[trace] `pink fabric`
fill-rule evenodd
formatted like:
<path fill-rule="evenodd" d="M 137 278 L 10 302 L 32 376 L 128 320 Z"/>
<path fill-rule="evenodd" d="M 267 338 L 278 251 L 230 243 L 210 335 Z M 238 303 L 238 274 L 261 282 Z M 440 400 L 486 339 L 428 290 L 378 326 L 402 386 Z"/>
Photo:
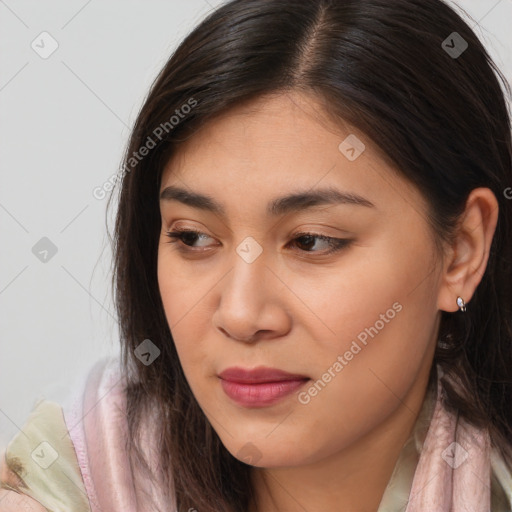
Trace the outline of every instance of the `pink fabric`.
<path fill-rule="evenodd" d="M 490 488 L 491 476 L 490 453 L 490 439 L 487 431 L 477 429 L 461 419 L 457 422 L 457 417 L 444 408 L 440 399 L 441 384 L 438 380 L 438 393 L 433 415 L 414 476 L 408 504 L 406 512 L 442 511 L 453 512 L 490 512 Z"/>
<path fill-rule="evenodd" d="M 173 511 L 160 494 L 158 484 L 131 466 L 125 445 L 127 437 L 126 404 L 124 389 L 125 380 L 118 365 L 119 361 L 115 359 L 103 359 L 96 364 L 84 381 L 82 390 L 63 406 L 64 416 L 76 453 L 92 512 L 135 512 L 155 509 L 147 497 L 152 498 L 162 510 Z M 149 419 L 143 444 L 146 453 L 152 453 L 149 458 L 156 464 L 156 448 L 153 442 L 156 438 Z"/>
<path fill-rule="evenodd" d="M 104 360 L 94 366 L 82 391 L 70 407 L 64 407 L 64 416 L 77 456 L 92 512 L 124 510 L 128 512 L 137 510 L 132 506 L 135 502 L 130 474 L 126 470 L 129 466 L 126 455 L 126 451 L 122 449 L 122 438 L 120 434 L 125 431 L 122 417 L 123 401 L 119 377 L 115 383 L 112 375 L 105 372 L 106 363 Z"/>
<path fill-rule="evenodd" d="M 92 512 L 135 512 L 155 509 L 146 501 L 149 494 L 162 509 L 171 512 L 177 509 L 165 502 L 157 483 L 151 481 L 131 467 L 124 444 L 127 435 L 126 408 L 122 374 L 115 360 L 102 360 L 95 365 L 84 385 L 82 392 L 71 402 L 64 406 L 64 416 L 75 448 Z M 440 399 L 440 382 L 432 419 L 423 446 L 413 481 L 406 512 L 490 512 L 490 441 L 486 431 L 481 431 L 460 420 L 444 408 Z M 157 457 L 156 436 L 152 428 L 157 424 L 149 418 L 147 424 L 146 446 L 156 467 Z"/>

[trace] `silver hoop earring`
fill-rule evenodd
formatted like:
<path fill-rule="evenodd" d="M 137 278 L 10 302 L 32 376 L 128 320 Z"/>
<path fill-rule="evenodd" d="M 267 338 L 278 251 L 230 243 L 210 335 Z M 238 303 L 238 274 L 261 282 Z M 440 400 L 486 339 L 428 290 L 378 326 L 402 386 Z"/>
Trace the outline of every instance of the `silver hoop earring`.
<path fill-rule="evenodd" d="M 463 298 L 459 296 L 456 301 L 456 302 L 458 306 L 462 312 L 466 312 L 466 304 Z"/>

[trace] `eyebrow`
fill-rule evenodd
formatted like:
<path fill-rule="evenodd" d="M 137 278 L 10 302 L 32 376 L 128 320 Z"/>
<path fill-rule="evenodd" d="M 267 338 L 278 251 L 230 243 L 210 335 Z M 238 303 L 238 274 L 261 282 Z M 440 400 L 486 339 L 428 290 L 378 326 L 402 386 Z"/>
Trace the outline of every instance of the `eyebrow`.
<path fill-rule="evenodd" d="M 324 205 L 347 204 L 375 208 L 374 204 L 366 198 L 351 192 L 343 192 L 331 187 L 312 190 L 302 191 L 297 191 L 284 196 L 273 199 L 268 203 L 266 212 L 268 216 L 276 217 L 320 205 Z M 160 197 L 160 201 L 177 201 L 189 206 L 213 213 L 225 218 L 226 216 L 226 211 L 223 205 L 210 196 L 192 191 L 176 186 L 169 186 L 162 190 Z"/>

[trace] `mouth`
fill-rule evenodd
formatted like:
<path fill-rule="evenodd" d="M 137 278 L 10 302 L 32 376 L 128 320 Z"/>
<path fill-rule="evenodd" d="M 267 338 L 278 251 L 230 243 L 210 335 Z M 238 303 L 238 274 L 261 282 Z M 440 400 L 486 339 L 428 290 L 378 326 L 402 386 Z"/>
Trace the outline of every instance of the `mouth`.
<path fill-rule="evenodd" d="M 236 403 L 245 407 L 267 407 L 280 401 L 301 387 L 311 379 L 305 375 L 293 374 L 279 369 L 263 367 L 259 367 L 254 369 L 246 369 L 237 367 L 233 367 L 225 370 L 218 375 L 223 389 L 226 395 Z"/>
<path fill-rule="evenodd" d="M 307 375 L 294 374 L 275 368 L 261 366 L 253 369 L 249 369 L 238 367 L 231 367 L 226 369 L 217 375 L 223 380 L 245 384 L 257 384 L 275 382 L 279 382 L 289 380 L 298 380 L 309 379 Z"/>

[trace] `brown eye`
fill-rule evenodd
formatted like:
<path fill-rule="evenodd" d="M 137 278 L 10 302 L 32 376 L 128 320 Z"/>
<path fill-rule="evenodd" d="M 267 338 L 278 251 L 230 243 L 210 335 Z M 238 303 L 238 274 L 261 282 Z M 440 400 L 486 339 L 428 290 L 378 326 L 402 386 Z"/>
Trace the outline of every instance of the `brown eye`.
<path fill-rule="evenodd" d="M 349 245 L 353 241 L 349 239 L 341 239 L 313 233 L 298 233 L 292 241 L 296 245 L 307 246 L 306 250 L 300 249 L 304 252 L 312 253 L 329 254 L 333 253 Z M 316 239 L 323 241 L 327 248 L 326 250 L 312 251 L 309 248 L 314 247 Z"/>
<path fill-rule="evenodd" d="M 169 231 L 165 233 L 171 240 L 167 243 L 177 243 L 181 244 L 180 250 L 187 250 L 186 247 L 194 247 L 194 242 L 198 239 L 211 238 L 206 234 L 195 230 L 189 229 L 184 229 L 182 230 Z"/>

